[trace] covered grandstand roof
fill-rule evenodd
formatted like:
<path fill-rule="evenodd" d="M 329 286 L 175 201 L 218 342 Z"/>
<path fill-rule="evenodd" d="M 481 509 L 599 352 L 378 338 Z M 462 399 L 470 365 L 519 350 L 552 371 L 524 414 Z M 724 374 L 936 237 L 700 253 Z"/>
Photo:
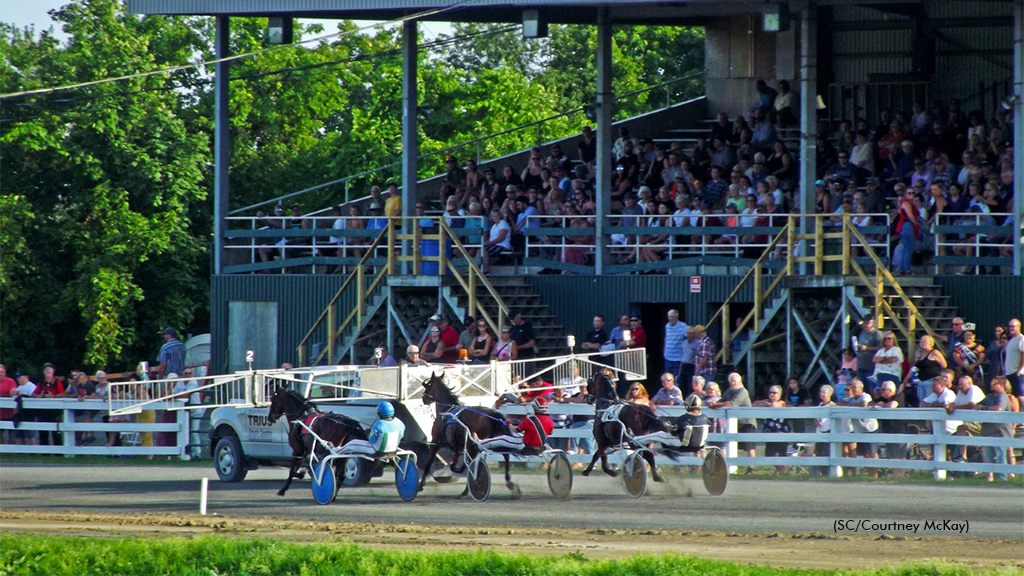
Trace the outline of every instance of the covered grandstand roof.
<path fill-rule="evenodd" d="M 544 21 L 551 23 L 591 23 L 596 21 L 598 9 L 607 8 L 611 22 L 642 24 L 692 24 L 708 17 L 719 17 L 731 14 L 753 14 L 762 12 L 767 4 L 763 1 L 737 0 L 698 0 L 655 2 L 648 0 L 618 0 L 606 2 L 571 0 L 465 0 L 461 1 L 443 0 L 128 0 L 128 12 L 138 14 L 265 16 L 290 16 L 295 18 L 389 20 L 431 10 L 440 11 L 421 18 L 425 20 L 453 21 L 521 22 L 523 9 L 537 9 Z"/>

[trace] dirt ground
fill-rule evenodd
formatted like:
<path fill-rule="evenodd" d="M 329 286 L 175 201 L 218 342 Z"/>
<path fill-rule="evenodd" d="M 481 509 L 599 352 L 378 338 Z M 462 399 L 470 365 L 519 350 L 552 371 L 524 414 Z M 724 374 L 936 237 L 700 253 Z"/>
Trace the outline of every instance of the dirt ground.
<path fill-rule="evenodd" d="M 743 564 L 814 569 L 874 568 L 918 561 L 946 561 L 983 568 L 1010 567 L 1024 571 L 1024 542 L 1020 539 L 993 540 L 958 536 L 872 535 L 837 535 L 817 533 L 762 533 L 680 530 L 567 529 L 471 526 L 443 526 L 424 524 L 314 521 L 277 518 L 251 518 L 169 514 L 136 514 L 54 513 L 34 511 L 0 511 L 0 531 L 11 533 L 55 534 L 70 536 L 157 538 L 217 535 L 238 538 L 272 538 L 305 543 L 347 540 L 377 549 L 489 549 L 506 552 L 560 555 L 575 552 L 593 558 L 617 558 L 643 553 L 673 552 Z"/>

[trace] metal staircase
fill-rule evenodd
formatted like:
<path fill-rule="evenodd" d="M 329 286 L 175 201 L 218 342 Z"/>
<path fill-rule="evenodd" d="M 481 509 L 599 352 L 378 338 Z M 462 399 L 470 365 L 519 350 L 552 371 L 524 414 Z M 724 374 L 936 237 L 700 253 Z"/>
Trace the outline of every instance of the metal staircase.
<path fill-rule="evenodd" d="M 919 337 L 925 333 L 935 334 L 934 326 L 945 327 L 957 311 L 932 278 L 903 278 L 897 282 L 847 215 L 837 227 L 827 224 L 828 215 L 791 215 L 783 230 L 775 238 L 708 324 L 708 328 L 721 335 L 721 346 L 715 360 L 745 373 L 749 388 L 777 383 L 793 375 L 806 385 L 824 378 L 830 382 L 840 361 L 842 350 L 858 330 L 855 325 L 863 316 L 874 316 L 880 330 L 892 329 L 909 356 L 913 355 Z M 749 282 L 755 291 L 753 308 L 735 327 L 730 319 L 730 305 Z M 868 258 L 864 265 L 851 255 L 852 246 L 860 248 Z M 830 241 L 841 241 L 841 249 L 830 255 L 825 248 Z M 841 274 L 824 274 L 827 266 L 840 266 Z"/>

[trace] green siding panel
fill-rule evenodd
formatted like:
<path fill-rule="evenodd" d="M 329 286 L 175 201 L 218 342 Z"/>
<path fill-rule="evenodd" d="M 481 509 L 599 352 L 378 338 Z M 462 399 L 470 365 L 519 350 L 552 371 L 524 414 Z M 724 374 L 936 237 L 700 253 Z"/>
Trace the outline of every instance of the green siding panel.
<path fill-rule="evenodd" d="M 994 327 L 1000 324 L 1005 324 L 1012 318 L 1020 318 L 1024 313 L 1024 277 L 1014 276 L 938 276 L 935 281 L 943 287 L 944 291 L 958 308 L 961 315 L 967 322 L 977 323 L 978 341 L 987 346 L 991 340 Z M 940 332 L 948 331 L 950 326 L 939 327 Z"/>

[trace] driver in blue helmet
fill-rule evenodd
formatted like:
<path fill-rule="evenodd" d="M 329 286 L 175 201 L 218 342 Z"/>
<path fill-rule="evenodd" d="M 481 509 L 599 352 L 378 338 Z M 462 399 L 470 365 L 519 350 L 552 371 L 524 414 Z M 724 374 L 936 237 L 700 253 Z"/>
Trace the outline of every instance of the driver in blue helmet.
<path fill-rule="evenodd" d="M 400 420 L 395 418 L 395 409 L 389 401 L 381 401 L 377 408 L 378 419 L 371 428 L 368 439 L 377 453 L 389 453 L 397 451 L 405 433 L 405 424 Z"/>

